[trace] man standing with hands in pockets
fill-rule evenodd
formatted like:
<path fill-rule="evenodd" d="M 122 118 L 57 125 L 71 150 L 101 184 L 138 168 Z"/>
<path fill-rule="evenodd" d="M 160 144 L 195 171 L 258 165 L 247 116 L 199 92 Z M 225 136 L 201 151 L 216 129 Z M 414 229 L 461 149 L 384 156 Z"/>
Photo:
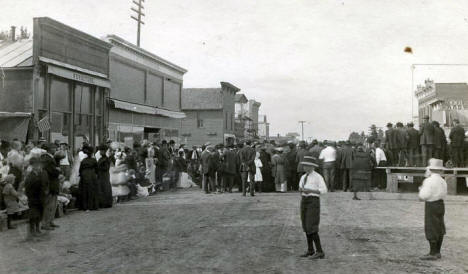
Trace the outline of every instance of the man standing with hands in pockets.
<path fill-rule="evenodd" d="M 303 229 L 307 237 L 308 251 L 300 257 L 307 257 L 311 256 L 311 259 L 323 259 L 325 256 L 321 246 L 319 234 L 320 212 L 320 195 L 327 192 L 327 188 L 323 178 L 319 173 L 315 172 L 315 169 L 319 166 L 316 158 L 306 155 L 301 163 L 306 173 L 302 176 L 298 186 L 302 197 L 300 208 L 300 213 Z"/>

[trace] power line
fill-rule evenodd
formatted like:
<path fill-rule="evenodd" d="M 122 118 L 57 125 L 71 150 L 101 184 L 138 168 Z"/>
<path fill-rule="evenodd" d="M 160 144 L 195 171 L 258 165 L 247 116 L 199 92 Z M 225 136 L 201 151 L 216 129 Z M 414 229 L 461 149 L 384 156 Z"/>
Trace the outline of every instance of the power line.
<path fill-rule="evenodd" d="M 146 0 L 138 0 L 138 3 L 136 0 L 132 0 L 132 2 L 137 6 L 135 7 L 131 7 L 131 10 L 135 12 L 137 17 L 131 15 L 131 18 L 137 21 L 137 46 L 140 47 L 140 39 L 141 25 L 144 25 L 144 22 L 142 21 L 142 17 L 145 16 L 145 15 L 142 10 L 144 9 L 143 2 Z"/>

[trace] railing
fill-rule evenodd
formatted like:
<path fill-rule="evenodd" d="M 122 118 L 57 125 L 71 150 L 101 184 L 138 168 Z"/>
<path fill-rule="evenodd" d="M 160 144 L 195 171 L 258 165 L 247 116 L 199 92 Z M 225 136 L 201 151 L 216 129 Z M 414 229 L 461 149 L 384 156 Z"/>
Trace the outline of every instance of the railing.
<path fill-rule="evenodd" d="M 399 182 L 398 177 L 400 176 L 425 177 L 426 167 L 378 167 L 378 169 L 385 169 L 387 174 L 387 187 L 386 191 L 395 193 L 398 192 L 398 184 Z M 468 168 L 448 168 L 444 170 L 442 176 L 446 180 L 447 184 L 447 188 L 448 194 L 453 195 L 457 195 L 457 178 L 468 178 Z"/>

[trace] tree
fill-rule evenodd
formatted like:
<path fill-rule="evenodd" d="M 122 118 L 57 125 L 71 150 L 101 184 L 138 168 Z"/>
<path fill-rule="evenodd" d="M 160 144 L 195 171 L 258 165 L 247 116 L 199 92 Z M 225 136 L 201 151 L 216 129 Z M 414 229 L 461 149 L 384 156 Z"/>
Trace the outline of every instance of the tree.
<path fill-rule="evenodd" d="M 369 129 L 369 135 L 367 139 L 368 143 L 373 143 L 378 140 L 378 135 L 377 128 L 375 124 L 372 124 Z"/>
<path fill-rule="evenodd" d="M 352 143 L 354 144 L 363 143 L 365 141 L 365 137 L 362 137 L 362 135 L 356 132 L 352 132 L 349 136 L 348 140 Z"/>

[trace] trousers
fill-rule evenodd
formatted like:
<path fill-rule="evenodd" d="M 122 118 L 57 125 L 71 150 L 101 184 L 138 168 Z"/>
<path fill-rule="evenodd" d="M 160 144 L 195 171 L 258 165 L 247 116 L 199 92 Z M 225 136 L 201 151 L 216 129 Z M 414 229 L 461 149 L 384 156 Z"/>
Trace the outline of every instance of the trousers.
<path fill-rule="evenodd" d="M 427 166 L 428 164 L 428 160 L 432 158 L 433 156 L 433 145 L 431 144 L 427 144 L 429 145 L 423 145 L 421 146 L 422 152 L 422 166 Z"/>
<path fill-rule="evenodd" d="M 241 172 L 242 186 L 242 190 L 244 197 L 246 194 L 246 188 L 247 184 L 250 184 L 250 193 L 252 197 L 254 194 L 255 182 L 254 180 L 255 174 L 251 172 Z M 248 183 L 249 176 L 250 178 L 250 179 Z"/>
<path fill-rule="evenodd" d="M 329 191 L 333 192 L 334 191 L 335 179 L 335 161 L 331 162 L 325 162 L 323 165 L 323 174 L 325 182 Z"/>
<path fill-rule="evenodd" d="M 53 194 L 48 194 L 46 197 L 45 202 L 43 216 L 43 226 L 48 227 L 53 223 L 57 206 L 57 195 Z"/>

